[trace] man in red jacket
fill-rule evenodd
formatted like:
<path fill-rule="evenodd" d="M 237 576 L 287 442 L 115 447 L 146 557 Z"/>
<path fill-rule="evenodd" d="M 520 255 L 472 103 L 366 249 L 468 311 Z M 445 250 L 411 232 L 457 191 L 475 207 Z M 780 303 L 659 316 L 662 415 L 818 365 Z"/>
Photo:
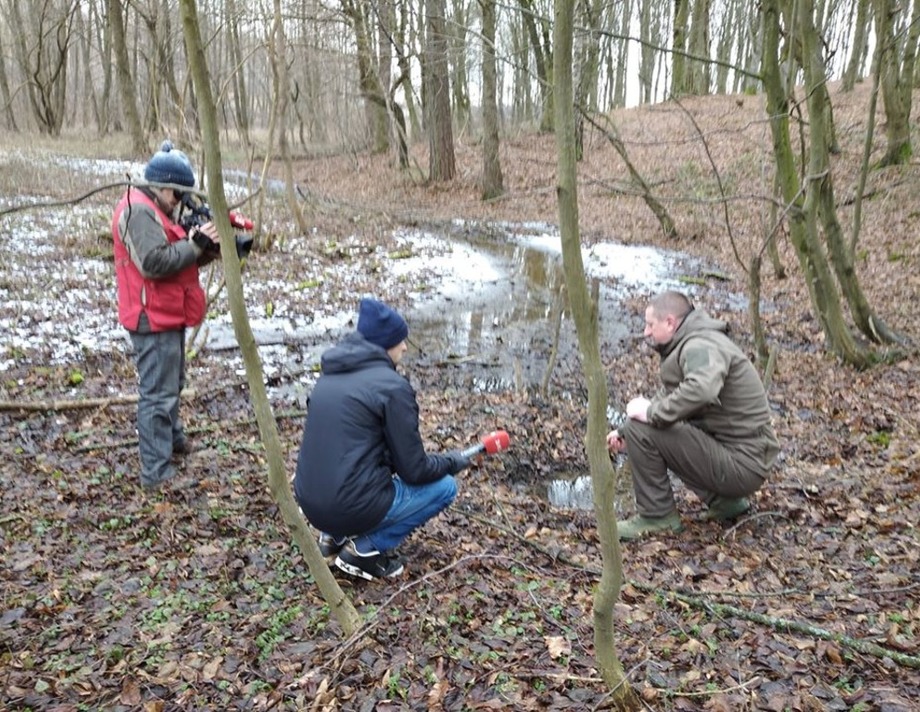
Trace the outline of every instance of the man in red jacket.
<path fill-rule="evenodd" d="M 173 454 L 186 454 L 189 448 L 179 416 L 179 396 L 184 383 L 185 357 L 185 328 L 200 324 L 205 315 L 206 298 L 199 282 L 199 266 L 215 258 L 219 241 L 217 227 L 210 222 L 188 233 L 176 222 L 183 192 L 195 186 L 195 176 L 187 156 L 166 141 L 148 163 L 144 171 L 145 186 L 128 188 L 115 209 L 112 224 L 120 322 L 129 332 L 134 348 L 139 380 L 137 423 L 141 466 L 140 481 L 144 488 L 155 488 L 175 475 L 176 471 L 171 461 Z"/>

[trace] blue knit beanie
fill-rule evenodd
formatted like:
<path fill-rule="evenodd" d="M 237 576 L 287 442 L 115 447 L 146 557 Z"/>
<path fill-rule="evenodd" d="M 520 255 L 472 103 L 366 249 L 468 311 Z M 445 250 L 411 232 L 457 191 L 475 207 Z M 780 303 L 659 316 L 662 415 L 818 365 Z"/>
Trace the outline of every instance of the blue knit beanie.
<path fill-rule="evenodd" d="M 192 188 L 195 184 L 195 176 L 190 162 L 186 154 L 179 150 L 174 148 L 172 143 L 167 140 L 162 143 L 159 151 L 152 157 L 145 168 L 144 177 L 147 182 L 161 184 L 175 184 Z"/>
<path fill-rule="evenodd" d="M 357 329 L 364 337 L 368 341 L 388 350 L 405 340 L 408 335 L 408 324 L 398 312 L 381 302 L 374 299 L 364 298 L 360 303 Z"/>

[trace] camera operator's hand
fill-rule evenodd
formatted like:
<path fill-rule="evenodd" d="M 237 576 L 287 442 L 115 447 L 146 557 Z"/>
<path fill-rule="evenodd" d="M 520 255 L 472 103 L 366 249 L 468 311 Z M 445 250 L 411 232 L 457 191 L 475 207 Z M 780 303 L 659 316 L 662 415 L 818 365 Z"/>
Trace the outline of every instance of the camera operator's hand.
<path fill-rule="evenodd" d="M 212 222 L 208 222 L 199 227 L 193 227 L 189 232 L 188 238 L 203 252 L 214 252 L 219 250 L 220 244 L 220 240 L 217 226 Z"/>

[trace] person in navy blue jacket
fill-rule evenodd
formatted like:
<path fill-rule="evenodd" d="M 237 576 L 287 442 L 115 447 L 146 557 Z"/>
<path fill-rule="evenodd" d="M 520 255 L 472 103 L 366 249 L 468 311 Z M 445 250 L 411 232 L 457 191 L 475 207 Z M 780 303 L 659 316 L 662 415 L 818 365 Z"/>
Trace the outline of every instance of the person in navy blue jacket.
<path fill-rule="evenodd" d="M 454 475 L 470 463 L 459 451 L 427 455 L 419 431 L 419 410 L 414 389 L 395 369 L 407 350 L 408 325 L 398 312 L 379 301 L 365 297 L 360 303 L 357 329 L 321 356 L 321 374 L 310 396 L 294 484 L 296 499 L 309 522 L 322 532 L 318 541 L 323 555 L 334 560 L 335 566 L 351 575 L 370 580 L 400 575 L 404 567 L 394 550 L 409 534 L 450 505 L 457 493 Z"/>

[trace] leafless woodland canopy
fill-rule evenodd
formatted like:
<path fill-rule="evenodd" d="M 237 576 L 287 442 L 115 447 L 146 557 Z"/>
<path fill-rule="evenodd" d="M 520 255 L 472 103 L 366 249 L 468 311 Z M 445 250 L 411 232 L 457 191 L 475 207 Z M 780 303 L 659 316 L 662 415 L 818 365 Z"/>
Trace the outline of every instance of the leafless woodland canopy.
<path fill-rule="evenodd" d="M 419 140 L 425 129 L 423 78 L 429 55 L 430 14 L 444 12 L 453 122 L 458 135 L 476 135 L 480 130 L 483 6 L 494 7 L 496 18 L 497 91 L 501 128 L 530 127 L 552 128 L 547 88 L 551 84 L 553 4 L 550 0 L 448 0 L 397 2 L 393 0 L 281 0 L 253 2 L 238 0 L 207 0 L 198 3 L 198 13 L 224 129 L 245 146 L 267 151 L 276 93 L 276 19 L 283 22 L 289 105 L 286 115 L 290 140 L 302 150 L 388 148 L 391 122 L 376 115 L 378 107 L 402 110 L 409 141 Z M 125 129 L 125 93 L 119 85 L 119 74 L 134 87 L 142 131 L 152 144 L 160 135 L 191 141 L 198 137 L 197 114 L 178 17 L 178 0 L 0 0 L 0 127 L 13 131 L 37 131 L 54 137 L 72 129 L 104 136 Z M 594 111 L 661 100 L 673 95 L 739 92 L 757 89 L 763 33 L 758 3 L 748 0 L 624 0 L 580 0 L 576 5 L 575 63 L 579 86 L 576 99 Z M 866 73 L 874 33 L 867 32 L 868 0 L 830 1 L 815 5 L 815 18 L 824 38 L 828 79 L 855 79 Z M 896 18 L 896 29 L 911 27 L 907 2 Z M 118 26 L 123 28 L 125 54 L 118 53 Z M 876 6 L 893 9 L 894 2 L 879 2 Z"/>

